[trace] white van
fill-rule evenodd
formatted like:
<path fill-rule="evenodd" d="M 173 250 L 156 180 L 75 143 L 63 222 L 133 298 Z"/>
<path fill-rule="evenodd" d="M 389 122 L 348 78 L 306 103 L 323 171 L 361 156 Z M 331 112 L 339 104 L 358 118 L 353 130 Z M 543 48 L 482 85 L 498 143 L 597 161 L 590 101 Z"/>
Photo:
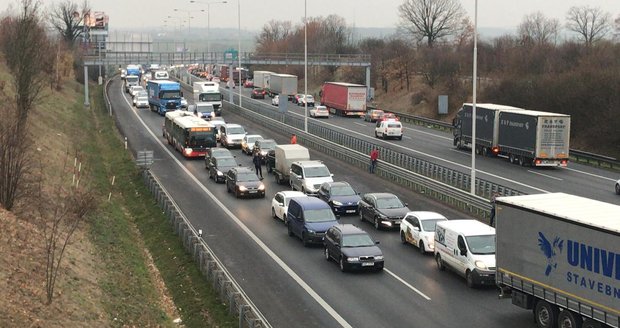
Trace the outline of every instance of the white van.
<path fill-rule="evenodd" d="M 467 284 L 470 288 L 479 285 L 494 285 L 496 264 L 495 257 L 495 229 L 477 220 L 452 220 L 437 222 L 435 233 L 435 247 L 434 254 L 438 269 L 442 271 L 447 267 L 466 278 Z"/>
<path fill-rule="evenodd" d="M 388 119 L 386 120 L 381 120 L 377 121 L 375 129 L 375 137 L 379 138 L 380 137 L 384 139 L 391 138 L 395 138 L 402 141 L 403 133 L 403 127 L 401 122 L 394 119 Z"/>
<path fill-rule="evenodd" d="M 159 70 L 161 71 L 154 71 L 153 74 L 153 79 L 158 80 L 167 80 L 169 79 L 169 75 L 167 71 Z"/>
<path fill-rule="evenodd" d="M 301 191 L 307 195 L 313 196 L 317 196 L 320 186 L 325 182 L 333 182 L 333 174 L 331 174 L 327 166 L 320 161 L 312 160 L 306 161 L 299 161 L 291 164 L 290 173 L 290 184 L 293 190 Z"/>

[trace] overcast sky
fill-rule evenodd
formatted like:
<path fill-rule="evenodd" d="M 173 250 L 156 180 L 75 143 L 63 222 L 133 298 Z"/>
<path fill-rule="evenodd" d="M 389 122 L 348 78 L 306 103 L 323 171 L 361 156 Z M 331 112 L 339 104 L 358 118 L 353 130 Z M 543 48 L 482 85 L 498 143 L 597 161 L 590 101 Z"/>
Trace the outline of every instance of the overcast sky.
<path fill-rule="evenodd" d="M 94 11 L 104 11 L 110 16 L 110 29 L 121 28 L 162 28 L 168 15 L 181 17 L 185 19 L 189 16 L 194 17 L 190 22 L 191 26 L 207 27 L 207 14 L 200 11 L 208 6 L 204 4 L 192 3 L 188 0 L 87 0 Z M 566 13 L 570 7 L 588 5 L 601 8 L 610 13 L 614 19 L 620 14 L 620 0 L 478 0 L 478 23 L 479 27 L 506 28 L 513 29 L 521 22 L 524 15 L 540 10 L 548 17 L 558 18 L 563 25 Z M 260 30 L 268 20 L 288 20 L 298 24 L 304 15 L 304 0 L 228 0 L 226 4 L 216 0 L 206 1 L 202 0 L 195 2 L 210 3 L 211 14 L 209 18 L 211 28 L 224 27 L 237 28 L 238 1 L 240 1 L 241 27 L 247 30 Z M 344 17 L 348 25 L 359 27 L 394 27 L 398 22 L 398 7 L 404 0 L 307 0 L 307 13 L 308 17 L 326 16 L 334 14 Z M 462 0 L 461 3 L 473 22 L 474 10 L 474 0 Z M 0 0 L 0 9 L 8 8 L 9 4 L 15 4 L 17 0 Z M 40 0 L 46 7 L 60 0 Z M 82 0 L 72 0 L 77 3 L 82 3 Z"/>

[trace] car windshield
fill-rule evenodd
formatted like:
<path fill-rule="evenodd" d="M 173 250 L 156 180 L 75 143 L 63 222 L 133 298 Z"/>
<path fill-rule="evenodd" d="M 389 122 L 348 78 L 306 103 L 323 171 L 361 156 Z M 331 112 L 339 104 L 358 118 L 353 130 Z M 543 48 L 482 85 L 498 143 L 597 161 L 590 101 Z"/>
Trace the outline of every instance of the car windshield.
<path fill-rule="evenodd" d="M 197 111 L 202 112 L 212 112 L 213 110 L 213 106 L 203 105 L 196 105 L 196 107 Z"/>
<path fill-rule="evenodd" d="M 495 254 L 495 235 L 484 235 L 480 236 L 472 236 L 466 237 L 467 245 L 469 246 L 469 250 L 474 254 L 483 255 Z"/>
<path fill-rule="evenodd" d="M 137 99 L 139 101 L 148 101 L 148 97 L 146 96 L 138 96 Z"/>
<path fill-rule="evenodd" d="M 181 98 L 180 93 L 180 91 L 170 90 L 168 91 L 162 91 L 161 94 L 160 98 L 165 99 L 179 99 Z"/>
<path fill-rule="evenodd" d="M 192 132 L 190 135 L 189 142 L 189 146 L 192 147 L 204 147 L 215 142 L 215 137 L 212 132 Z"/>
<path fill-rule="evenodd" d="M 389 123 L 388 126 L 388 128 L 401 128 L 401 125 L 397 123 Z"/>
<path fill-rule="evenodd" d="M 208 101 L 206 102 L 213 101 L 220 101 L 221 99 L 221 95 L 218 93 L 206 94 L 208 93 L 204 93 L 199 95 L 199 101 Z"/>
<path fill-rule="evenodd" d="M 262 141 L 260 144 L 260 148 L 264 150 L 269 149 L 275 149 L 276 145 L 277 145 L 275 141 Z"/>
<path fill-rule="evenodd" d="M 349 196 L 354 195 L 356 194 L 354 190 L 349 186 L 333 186 L 331 189 L 331 195 L 334 196 Z"/>
<path fill-rule="evenodd" d="M 254 144 L 255 142 L 256 141 L 262 139 L 262 137 L 247 137 L 247 144 Z"/>
<path fill-rule="evenodd" d="M 140 97 L 148 97 L 148 95 L 146 91 L 141 91 L 139 92 L 138 92 L 137 96 Z"/>
<path fill-rule="evenodd" d="M 247 173 L 239 173 L 237 176 L 237 181 L 240 182 L 246 182 L 259 181 L 258 177 L 253 173 L 249 172 Z"/>
<path fill-rule="evenodd" d="M 351 234 L 349 235 L 343 235 L 342 246 L 343 247 L 364 247 L 373 246 L 376 244 L 375 243 L 368 234 Z"/>
<path fill-rule="evenodd" d="M 242 127 L 229 127 L 227 133 L 230 134 L 244 134 L 245 132 L 244 128 Z"/>
<path fill-rule="evenodd" d="M 387 197 L 383 198 L 377 198 L 377 206 L 375 206 L 379 209 L 385 209 L 400 208 L 404 207 L 404 204 L 396 197 Z"/>
<path fill-rule="evenodd" d="M 304 218 L 306 222 L 318 222 L 335 221 L 336 219 L 331 209 L 329 208 L 326 208 L 322 209 L 308 210 L 304 211 Z"/>
<path fill-rule="evenodd" d="M 314 101 L 314 97 L 309 95 L 309 96 L 304 97 L 310 102 L 313 102 Z"/>
<path fill-rule="evenodd" d="M 434 232 L 436 228 L 436 223 L 440 221 L 445 221 L 445 219 L 428 219 L 430 220 L 425 220 L 421 221 L 421 224 L 424 231 L 430 232 Z"/>
<path fill-rule="evenodd" d="M 221 167 L 227 167 L 236 166 L 237 164 L 234 158 L 219 158 L 217 161 L 218 166 Z"/>
<path fill-rule="evenodd" d="M 330 176 L 330 172 L 326 166 L 318 166 L 314 167 L 309 167 L 305 169 L 305 175 L 307 178 L 320 177 L 326 177 Z"/>

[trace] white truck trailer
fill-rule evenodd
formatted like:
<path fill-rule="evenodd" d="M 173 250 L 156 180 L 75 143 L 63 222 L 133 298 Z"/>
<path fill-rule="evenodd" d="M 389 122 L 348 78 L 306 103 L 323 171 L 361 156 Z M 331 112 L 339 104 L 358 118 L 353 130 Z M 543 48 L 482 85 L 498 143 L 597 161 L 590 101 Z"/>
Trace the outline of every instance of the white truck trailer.
<path fill-rule="evenodd" d="M 588 328 L 619 327 L 620 309 L 620 206 L 562 193 L 501 197 L 496 199 L 496 282 L 500 289 L 502 298 L 511 298 L 513 304 L 533 311 L 537 326 L 545 328 L 565 327 L 574 328 Z"/>
<path fill-rule="evenodd" d="M 282 145 L 277 145 L 275 149 L 275 166 L 273 170 L 277 184 L 283 184 L 289 181 L 291 165 L 293 162 L 310 160 L 310 157 L 308 149 L 298 144 L 286 144 Z"/>

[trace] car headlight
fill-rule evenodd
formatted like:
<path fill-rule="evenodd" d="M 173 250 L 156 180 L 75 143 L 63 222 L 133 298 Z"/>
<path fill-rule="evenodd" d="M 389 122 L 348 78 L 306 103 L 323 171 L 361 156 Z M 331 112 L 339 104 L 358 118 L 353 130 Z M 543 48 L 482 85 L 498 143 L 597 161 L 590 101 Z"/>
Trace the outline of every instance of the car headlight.
<path fill-rule="evenodd" d="M 377 256 L 373 257 L 376 259 L 374 260 L 383 260 L 384 258 L 384 256 L 382 255 Z"/>
<path fill-rule="evenodd" d="M 347 262 L 355 262 L 359 261 L 359 257 L 348 257 L 347 260 Z"/>
<path fill-rule="evenodd" d="M 266 156 L 267 154 L 267 152 L 266 151 L 262 151 L 259 153 L 263 156 Z"/>
<path fill-rule="evenodd" d="M 310 234 L 314 234 L 317 233 L 313 230 L 309 229 L 306 231 Z"/>
<path fill-rule="evenodd" d="M 223 176 L 223 172 L 222 172 L 218 170 L 217 173 L 218 176 Z"/>
<path fill-rule="evenodd" d="M 186 148 L 185 151 L 186 154 L 189 155 L 194 151 L 190 148 Z"/>
<path fill-rule="evenodd" d="M 486 265 L 483 261 L 478 260 L 476 261 L 475 262 L 475 266 L 480 269 L 486 270 L 489 268 Z"/>
<path fill-rule="evenodd" d="M 344 204 L 341 202 L 333 200 L 332 203 L 332 204 L 337 206 L 341 206 Z"/>
<path fill-rule="evenodd" d="M 244 186 L 242 185 L 238 187 L 240 191 L 245 191 L 248 189 Z"/>
<path fill-rule="evenodd" d="M 257 188 L 260 190 L 264 190 L 265 188 L 264 184 L 262 184 Z"/>

